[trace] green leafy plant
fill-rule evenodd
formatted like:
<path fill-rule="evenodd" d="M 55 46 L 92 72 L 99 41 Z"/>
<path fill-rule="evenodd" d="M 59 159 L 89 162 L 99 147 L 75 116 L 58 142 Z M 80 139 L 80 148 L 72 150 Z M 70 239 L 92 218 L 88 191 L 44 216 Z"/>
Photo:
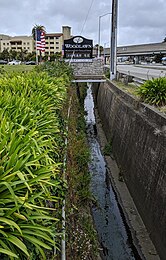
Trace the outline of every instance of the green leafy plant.
<path fill-rule="evenodd" d="M 151 105 L 162 106 L 166 105 L 166 78 L 157 78 L 155 79 L 146 81 L 139 89 L 138 87 L 137 93 L 141 98 L 144 102 L 151 104 Z"/>
<path fill-rule="evenodd" d="M 112 140 L 110 140 L 105 146 L 103 150 L 103 154 L 106 155 L 110 156 L 110 155 L 112 152 Z"/>
<path fill-rule="evenodd" d="M 46 62 L 41 65 L 36 67 L 35 69 L 39 72 L 40 71 L 44 71 L 48 73 L 50 75 L 56 77 L 62 77 L 66 79 L 71 80 L 73 77 L 73 71 L 72 67 L 67 64 L 67 63 L 62 60 L 61 61 L 57 60 L 56 62 Z"/>
<path fill-rule="evenodd" d="M 23 74 L 12 73 L 9 75 L 6 74 L 0 77 L 0 120 L 1 124 L 0 131 L 0 259 L 16 259 L 47 259 L 47 251 L 53 251 L 53 247 L 58 247 L 58 225 L 61 208 L 61 204 L 66 190 L 66 186 L 61 177 L 62 160 L 62 156 L 64 144 L 64 133 L 61 115 L 61 110 L 66 99 L 67 87 L 69 79 L 62 77 L 55 78 L 47 74 L 49 73 L 40 71 Z"/>

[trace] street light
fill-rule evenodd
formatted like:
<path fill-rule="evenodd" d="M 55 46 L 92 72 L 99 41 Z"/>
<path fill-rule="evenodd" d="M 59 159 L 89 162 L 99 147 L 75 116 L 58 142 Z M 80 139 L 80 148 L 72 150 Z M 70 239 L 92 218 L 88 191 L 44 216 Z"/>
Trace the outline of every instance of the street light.
<path fill-rule="evenodd" d="M 107 15 L 109 15 L 113 14 L 109 12 L 104 14 L 99 16 L 99 20 L 98 33 L 98 59 L 100 56 L 100 28 L 101 18 Z"/>

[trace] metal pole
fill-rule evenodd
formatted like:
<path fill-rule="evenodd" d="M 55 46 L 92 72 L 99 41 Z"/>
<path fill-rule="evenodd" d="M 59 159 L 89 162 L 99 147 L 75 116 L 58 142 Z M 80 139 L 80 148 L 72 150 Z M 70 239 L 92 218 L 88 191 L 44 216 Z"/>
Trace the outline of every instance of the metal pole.
<path fill-rule="evenodd" d="M 98 31 L 98 59 L 100 56 L 100 22 L 101 16 L 99 16 L 99 20 Z"/>
<path fill-rule="evenodd" d="M 101 27 L 100 29 L 101 25 L 100 26 L 101 22 L 101 18 L 109 14 L 113 14 L 109 12 L 109 13 L 104 14 L 99 16 L 99 20 L 98 33 L 98 55 L 97 55 L 99 59 L 100 55 L 100 33 Z"/>
<path fill-rule="evenodd" d="M 37 29 L 35 29 L 35 40 L 36 54 L 36 63 L 38 66 L 38 59 L 37 46 Z"/>
<path fill-rule="evenodd" d="M 111 40 L 110 57 L 110 80 L 112 80 L 116 78 L 117 62 L 117 24 L 118 6 L 118 0 L 112 0 L 112 18 L 111 35 Z"/>
<path fill-rule="evenodd" d="M 62 233 L 61 248 L 61 252 L 62 250 L 61 255 L 61 260 L 66 260 L 66 223 L 65 208 L 65 202 L 66 204 L 65 200 L 63 200 L 62 213 Z"/>

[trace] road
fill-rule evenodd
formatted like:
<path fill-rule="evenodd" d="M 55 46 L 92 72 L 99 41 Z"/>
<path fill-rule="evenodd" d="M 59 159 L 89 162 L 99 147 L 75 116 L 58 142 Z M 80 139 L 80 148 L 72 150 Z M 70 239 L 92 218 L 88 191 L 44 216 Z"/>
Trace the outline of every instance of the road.
<path fill-rule="evenodd" d="M 124 74 L 133 76 L 133 77 L 144 80 L 155 78 L 164 77 L 166 77 L 166 68 L 161 66 L 155 66 L 151 65 L 147 67 L 147 65 L 117 65 L 117 71 Z"/>

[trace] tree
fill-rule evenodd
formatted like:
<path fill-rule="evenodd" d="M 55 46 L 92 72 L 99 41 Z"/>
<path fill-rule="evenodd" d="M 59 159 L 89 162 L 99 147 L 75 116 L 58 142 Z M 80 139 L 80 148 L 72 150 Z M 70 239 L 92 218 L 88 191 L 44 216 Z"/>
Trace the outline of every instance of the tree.
<path fill-rule="evenodd" d="M 164 42 L 166 42 L 166 36 L 163 41 Z"/>
<path fill-rule="evenodd" d="M 98 54 L 98 47 L 99 45 L 97 43 L 93 48 L 95 51 L 95 55 L 97 58 Z M 102 48 L 104 47 L 100 45 L 99 50 L 100 50 L 100 55 L 102 53 L 104 48 Z"/>
<path fill-rule="evenodd" d="M 42 25 L 35 25 L 32 29 L 32 36 L 35 41 L 36 41 L 36 31 L 39 30 L 46 32 L 45 27 Z M 40 50 L 40 62 L 42 58 L 41 52 Z"/>
<path fill-rule="evenodd" d="M 4 49 L 0 54 L 0 59 L 7 60 L 8 61 L 10 57 L 8 49 Z"/>
<path fill-rule="evenodd" d="M 31 61 L 29 60 L 35 61 L 36 59 L 36 53 L 34 52 L 30 53 L 27 53 L 26 57 L 26 61 Z"/>
<path fill-rule="evenodd" d="M 22 49 L 17 53 L 16 58 L 22 61 L 25 61 L 27 54 L 27 50 Z"/>
<path fill-rule="evenodd" d="M 12 48 L 9 52 L 9 56 L 10 60 L 13 60 L 17 58 L 17 51 L 16 50 L 12 50 Z"/>
<path fill-rule="evenodd" d="M 36 39 L 36 30 L 40 30 L 46 32 L 45 27 L 41 25 L 35 25 L 32 29 L 32 36 L 35 41 Z"/>

